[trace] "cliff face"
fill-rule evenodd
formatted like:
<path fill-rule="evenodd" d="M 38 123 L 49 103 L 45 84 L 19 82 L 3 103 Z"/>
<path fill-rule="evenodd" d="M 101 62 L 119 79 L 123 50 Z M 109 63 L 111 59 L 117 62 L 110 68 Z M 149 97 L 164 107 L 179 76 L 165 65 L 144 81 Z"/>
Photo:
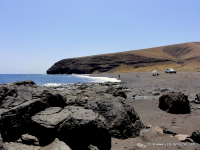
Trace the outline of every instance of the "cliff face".
<path fill-rule="evenodd" d="M 200 43 L 195 42 L 191 43 L 178 44 L 167 46 L 153 48 L 140 50 L 109 54 L 99 55 L 84 57 L 76 58 L 64 59 L 55 63 L 52 67 L 47 70 L 47 74 L 74 74 L 72 73 L 81 74 L 101 73 L 104 72 L 113 72 L 140 71 L 148 71 L 154 68 L 158 68 L 161 66 L 166 66 L 166 65 L 174 67 L 181 67 L 187 66 L 186 62 L 193 60 L 199 60 L 200 56 Z"/>
<path fill-rule="evenodd" d="M 47 74 L 74 74 L 72 73 L 81 74 L 89 74 L 95 72 L 93 71 L 104 72 L 110 71 L 109 70 L 119 66 L 122 64 L 130 65 L 136 67 L 137 69 L 138 65 L 140 65 L 150 63 L 162 62 L 167 61 L 171 61 L 167 59 L 162 59 L 150 58 L 136 55 L 130 54 L 125 54 L 121 53 L 123 54 L 117 54 L 110 56 L 111 55 L 99 56 L 88 57 L 69 59 L 65 59 L 60 61 L 56 63 L 49 69 L 48 68 Z"/>

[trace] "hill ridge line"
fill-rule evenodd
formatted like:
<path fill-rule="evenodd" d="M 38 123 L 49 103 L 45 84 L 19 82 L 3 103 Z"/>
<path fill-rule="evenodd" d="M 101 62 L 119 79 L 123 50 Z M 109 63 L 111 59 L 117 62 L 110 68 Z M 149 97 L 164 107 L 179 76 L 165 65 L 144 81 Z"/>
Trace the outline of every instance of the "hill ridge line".
<path fill-rule="evenodd" d="M 187 43 L 177 44 L 151 48 L 147 49 L 135 50 L 120 52 L 115 53 L 103 54 L 89 56 L 72 58 L 64 59 L 57 62 L 47 70 L 47 74 L 80 74 L 103 73 L 113 73 L 143 71 L 162 70 L 167 67 L 175 68 L 180 71 L 198 71 L 197 66 L 200 61 L 200 42 L 191 42 Z"/>

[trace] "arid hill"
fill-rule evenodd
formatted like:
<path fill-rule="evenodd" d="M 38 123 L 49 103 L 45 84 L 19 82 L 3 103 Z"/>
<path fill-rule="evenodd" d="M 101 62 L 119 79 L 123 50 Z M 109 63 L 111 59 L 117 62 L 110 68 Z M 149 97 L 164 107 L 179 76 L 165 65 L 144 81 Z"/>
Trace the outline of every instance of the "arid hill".
<path fill-rule="evenodd" d="M 190 42 L 192 43 L 187 43 L 171 45 L 146 49 L 129 51 L 117 53 L 106 54 L 83 57 L 64 59 L 55 63 L 52 67 L 47 70 L 47 74 L 82 74 L 101 73 L 105 72 L 109 73 L 128 72 L 148 71 L 157 70 L 164 71 L 165 68 L 173 68 L 179 71 L 185 72 L 190 71 L 200 71 L 200 65 L 199 67 L 200 57 L 200 42 Z"/>

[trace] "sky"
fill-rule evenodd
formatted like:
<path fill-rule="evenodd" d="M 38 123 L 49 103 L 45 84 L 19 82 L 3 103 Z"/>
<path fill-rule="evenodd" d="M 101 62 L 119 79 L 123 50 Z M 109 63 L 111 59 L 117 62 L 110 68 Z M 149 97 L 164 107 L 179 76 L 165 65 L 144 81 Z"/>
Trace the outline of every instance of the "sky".
<path fill-rule="evenodd" d="M 87 56 L 101 54 L 112 53 L 149 48 L 181 43 L 192 42 L 200 42 L 200 0 L 194 0 L 119 0 L 58 0 L 0 0 L 0 74 L 44 74 L 53 64 L 62 59 Z"/>

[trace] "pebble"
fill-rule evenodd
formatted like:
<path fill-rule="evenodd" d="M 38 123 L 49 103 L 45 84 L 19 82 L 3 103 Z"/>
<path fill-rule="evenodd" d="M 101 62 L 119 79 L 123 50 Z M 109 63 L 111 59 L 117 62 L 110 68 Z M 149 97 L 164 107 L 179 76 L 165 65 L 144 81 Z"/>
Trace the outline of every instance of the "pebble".
<path fill-rule="evenodd" d="M 147 146 L 141 143 L 137 143 L 136 146 L 140 148 L 146 148 Z"/>
<path fill-rule="evenodd" d="M 146 125 L 146 129 L 151 128 L 153 126 L 151 125 Z"/>

